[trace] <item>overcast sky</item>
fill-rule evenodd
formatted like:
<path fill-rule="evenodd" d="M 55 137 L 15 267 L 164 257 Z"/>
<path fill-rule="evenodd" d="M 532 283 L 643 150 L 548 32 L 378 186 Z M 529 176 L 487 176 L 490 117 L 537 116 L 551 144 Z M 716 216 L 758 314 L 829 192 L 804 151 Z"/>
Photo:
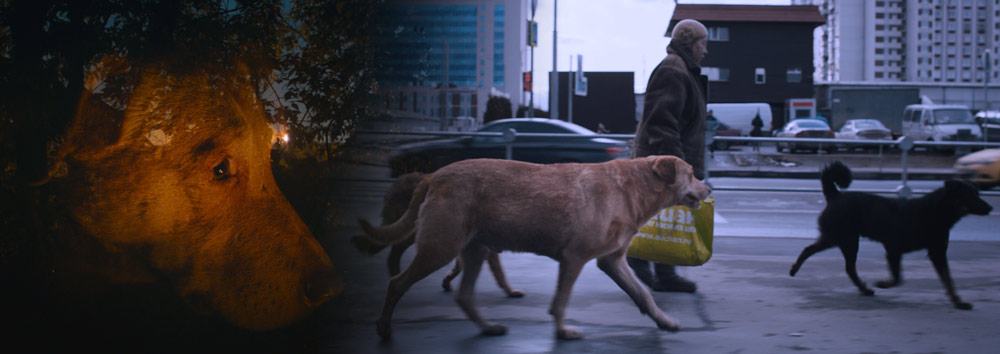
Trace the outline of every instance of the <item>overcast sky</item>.
<path fill-rule="evenodd" d="M 573 69 L 576 69 L 575 57 L 578 53 L 583 56 L 583 71 L 619 71 L 635 73 L 635 92 L 644 92 L 647 79 L 652 70 L 666 54 L 666 47 L 669 42 L 664 35 L 675 5 L 673 0 L 557 0 L 538 0 L 535 16 L 539 33 L 538 46 L 534 49 L 535 81 L 535 106 L 548 109 L 548 74 L 553 68 L 553 5 L 557 4 L 557 64 L 560 71 L 570 70 L 570 56 L 574 57 Z M 790 0 L 682 0 L 679 4 L 731 4 L 788 5 Z"/>

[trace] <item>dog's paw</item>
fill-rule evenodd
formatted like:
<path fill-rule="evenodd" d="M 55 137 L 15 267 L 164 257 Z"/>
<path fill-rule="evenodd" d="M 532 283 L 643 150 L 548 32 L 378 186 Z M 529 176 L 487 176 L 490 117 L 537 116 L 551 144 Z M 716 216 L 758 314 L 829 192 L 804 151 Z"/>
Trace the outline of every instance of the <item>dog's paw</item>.
<path fill-rule="evenodd" d="M 671 332 L 675 332 L 679 331 L 680 325 L 679 327 L 679 322 L 673 319 L 668 317 L 663 321 L 657 321 L 657 325 L 659 329 L 664 330 Z"/>
<path fill-rule="evenodd" d="M 581 339 L 583 336 L 582 332 L 572 327 L 567 326 L 557 330 L 557 338 L 563 340 L 572 340 Z"/>
<path fill-rule="evenodd" d="M 497 324 L 490 324 L 482 328 L 482 335 L 493 336 L 505 335 L 507 332 L 507 327 L 503 325 Z"/>
<path fill-rule="evenodd" d="M 875 292 L 873 290 L 866 288 L 862 288 L 858 290 L 860 291 L 862 295 L 867 296 L 874 296 Z"/>
<path fill-rule="evenodd" d="M 521 290 L 509 290 L 511 291 L 507 292 L 507 297 L 514 298 L 520 298 L 525 296 L 525 292 Z"/>
<path fill-rule="evenodd" d="M 799 269 L 801 265 L 799 264 L 794 264 L 789 271 L 789 275 L 793 277 L 795 276 Z"/>
<path fill-rule="evenodd" d="M 446 280 L 443 280 L 441 285 L 445 292 L 450 292 L 452 291 L 452 287 L 449 279 L 444 279 Z"/>
<path fill-rule="evenodd" d="M 876 287 L 883 289 L 891 288 L 899 285 L 899 282 L 890 280 L 881 280 L 883 281 L 878 281 L 875 283 Z"/>
<path fill-rule="evenodd" d="M 972 310 L 973 307 L 974 306 L 970 303 L 959 301 L 955 302 L 954 303 L 955 308 L 962 310 Z"/>
<path fill-rule="evenodd" d="M 376 324 L 376 329 L 378 334 L 383 342 L 388 342 L 392 340 L 392 332 L 391 325 L 382 321 L 378 321 Z"/>

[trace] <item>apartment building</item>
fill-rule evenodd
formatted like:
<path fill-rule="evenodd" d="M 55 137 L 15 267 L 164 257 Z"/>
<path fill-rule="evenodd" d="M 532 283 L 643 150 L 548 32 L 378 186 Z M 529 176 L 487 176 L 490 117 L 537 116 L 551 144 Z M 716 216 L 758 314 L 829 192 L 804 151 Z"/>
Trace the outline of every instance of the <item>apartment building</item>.
<path fill-rule="evenodd" d="M 818 46 L 821 50 L 817 59 L 817 80 L 827 82 L 872 82 L 957 83 L 982 83 L 987 80 L 998 81 L 1000 31 L 1000 0 L 799 0 L 792 3 L 817 5 L 827 20 L 818 33 Z"/>

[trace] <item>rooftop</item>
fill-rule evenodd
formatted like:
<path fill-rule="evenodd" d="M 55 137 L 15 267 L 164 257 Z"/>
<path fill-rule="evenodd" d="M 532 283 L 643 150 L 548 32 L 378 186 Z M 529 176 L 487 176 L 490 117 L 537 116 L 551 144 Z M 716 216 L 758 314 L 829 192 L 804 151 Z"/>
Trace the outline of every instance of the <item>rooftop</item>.
<path fill-rule="evenodd" d="M 817 6 L 809 5 L 774 6 L 766 5 L 687 5 L 681 4 L 676 6 L 671 20 L 671 24 L 684 19 L 693 19 L 703 22 L 786 22 L 825 24 L 825 18 L 821 15 Z M 669 36 L 669 30 L 666 35 Z"/>

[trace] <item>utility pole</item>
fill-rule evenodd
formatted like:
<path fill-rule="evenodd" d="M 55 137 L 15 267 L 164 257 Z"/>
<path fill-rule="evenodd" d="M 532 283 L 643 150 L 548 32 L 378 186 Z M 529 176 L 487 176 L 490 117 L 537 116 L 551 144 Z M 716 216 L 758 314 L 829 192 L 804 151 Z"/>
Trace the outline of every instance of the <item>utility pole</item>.
<path fill-rule="evenodd" d="M 568 79 L 568 86 L 573 88 L 568 90 L 567 94 L 568 98 L 568 104 L 567 117 L 568 117 L 567 121 L 571 123 L 573 122 L 573 99 L 575 87 L 575 77 L 573 69 L 573 57 L 572 55 L 569 56 Z"/>
<path fill-rule="evenodd" d="M 535 45 L 531 45 L 530 48 L 530 75 L 532 82 L 532 89 L 530 92 L 529 100 L 528 117 L 535 117 L 534 108 L 534 51 Z M 533 37 L 537 35 L 536 29 L 534 21 L 535 13 L 537 5 L 537 0 L 531 0 L 531 19 L 530 24 L 528 30 Z M 532 39 L 537 41 L 537 38 Z"/>
<path fill-rule="evenodd" d="M 550 88 L 549 96 L 550 100 L 550 117 L 553 119 L 559 119 L 559 90 L 557 56 L 557 0 L 553 0 L 553 54 L 552 58 L 553 62 L 552 72 L 550 76 L 549 84 Z"/>

